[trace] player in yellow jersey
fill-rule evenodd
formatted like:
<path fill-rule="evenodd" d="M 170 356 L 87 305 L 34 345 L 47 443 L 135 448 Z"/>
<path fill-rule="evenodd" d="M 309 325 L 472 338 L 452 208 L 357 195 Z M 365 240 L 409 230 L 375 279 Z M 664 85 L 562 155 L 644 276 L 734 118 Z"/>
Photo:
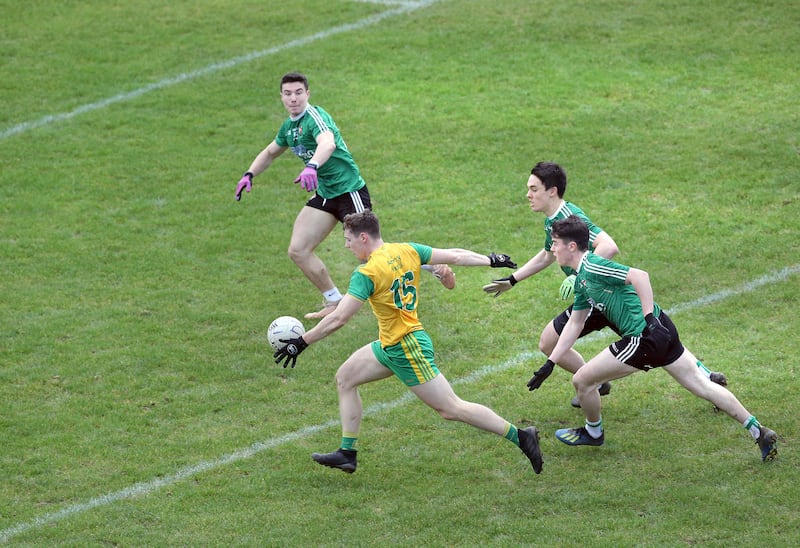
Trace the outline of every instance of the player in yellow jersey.
<path fill-rule="evenodd" d="M 457 396 L 449 383 L 436 367 L 432 342 L 418 318 L 419 281 L 422 266 L 426 264 L 441 264 L 517 268 L 508 256 L 494 253 L 488 256 L 464 249 L 439 249 L 415 243 L 387 243 L 382 240 L 378 218 L 368 210 L 348 215 L 343 220 L 345 244 L 362 263 L 352 274 L 348 291 L 334 311 L 301 337 L 285 340 L 287 347 L 275 353 L 276 362 L 294 367 L 298 355 L 309 345 L 336 331 L 355 315 L 365 302 L 369 303 L 378 321 L 379 339 L 357 350 L 341 365 L 336 374 L 342 430 L 341 445 L 337 451 L 324 454 L 315 453 L 311 456 L 317 463 L 352 473 L 357 469 L 356 446 L 363 411 L 358 386 L 397 375 L 417 397 L 447 420 L 456 420 L 504 437 L 519 447 L 527 457 L 536 473 L 541 473 L 542 461 L 537 428 L 531 426 L 521 430 L 484 405 L 465 401 Z"/>

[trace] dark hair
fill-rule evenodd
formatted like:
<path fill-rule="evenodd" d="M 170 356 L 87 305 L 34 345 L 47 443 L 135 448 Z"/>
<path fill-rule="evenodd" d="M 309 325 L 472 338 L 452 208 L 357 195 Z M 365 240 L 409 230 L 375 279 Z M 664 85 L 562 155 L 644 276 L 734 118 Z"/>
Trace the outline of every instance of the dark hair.
<path fill-rule="evenodd" d="M 571 214 L 569 217 L 554 222 L 551 228 L 551 236 L 562 240 L 566 242 L 575 242 L 579 251 L 584 251 L 588 250 L 589 242 L 589 230 L 587 225 L 580 217 Z"/>
<path fill-rule="evenodd" d="M 355 234 L 359 234 L 364 232 L 375 238 L 381 237 L 380 226 L 378 218 L 371 210 L 368 209 L 361 212 L 348 214 L 343 218 L 343 229 L 348 230 Z"/>
<path fill-rule="evenodd" d="M 282 90 L 283 84 L 288 83 L 301 82 L 304 84 L 304 88 L 308 91 L 308 81 L 307 77 L 303 74 L 298 72 L 291 72 L 284 75 L 281 79 L 280 86 Z"/>
<path fill-rule="evenodd" d="M 552 162 L 539 162 L 532 168 L 531 173 L 540 179 L 547 190 L 556 186 L 559 198 L 563 198 L 567 184 L 567 176 L 565 171 L 559 164 Z"/>

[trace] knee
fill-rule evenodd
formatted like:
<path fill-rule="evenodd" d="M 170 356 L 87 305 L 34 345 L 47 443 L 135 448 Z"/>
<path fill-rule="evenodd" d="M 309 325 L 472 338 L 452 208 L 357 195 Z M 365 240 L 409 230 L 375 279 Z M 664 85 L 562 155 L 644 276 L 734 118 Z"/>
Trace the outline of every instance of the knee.
<path fill-rule="evenodd" d="M 555 347 L 558 341 L 559 336 L 556 332 L 551 322 L 541 333 L 539 341 L 539 349 L 544 355 L 549 355 Z"/>
<path fill-rule="evenodd" d="M 290 244 L 289 249 L 288 247 L 287 253 L 290 259 L 294 262 L 298 262 L 305 254 L 302 249 L 297 247 Z"/>
<path fill-rule="evenodd" d="M 435 409 L 444 420 L 452 421 L 456 421 L 460 420 L 459 416 L 451 410 L 440 408 Z"/>
<path fill-rule="evenodd" d="M 348 374 L 340 368 L 335 375 L 335 379 L 338 392 L 343 392 L 354 389 L 354 384 L 350 381 Z"/>
<path fill-rule="evenodd" d="M 585 375 L 581 375 L 580 370 L 574 374 L 572 378 L 572 383 L 576 393 L 580 393 L 588 390 L 594 387 L 594 384 L 588 382 L 584 379 Z"/>

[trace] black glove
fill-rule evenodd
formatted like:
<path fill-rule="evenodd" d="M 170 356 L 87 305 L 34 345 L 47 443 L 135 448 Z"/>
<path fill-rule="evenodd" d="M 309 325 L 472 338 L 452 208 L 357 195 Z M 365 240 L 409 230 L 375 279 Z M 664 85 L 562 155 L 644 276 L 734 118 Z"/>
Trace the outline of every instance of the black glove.
<path fill-rule="evenodd" d="M 503 254 L 498 254 L 492 253 L 488 256 L 490 260 L 490 266 L 493 268 L 497 268 L 506 267 L 515 269 L 517 268 L 517 264 L 511 260 L 510 256 Z"/>
<path fill-rule="evenodd" d="M 658 347 L 667 346 L 672 338 L 669 331 L 653 313 L 649 313 L 644 317 L 646 324 L 645 333 L 645 337 L 651 340 Z"/>
<path fill-rule="evenodd" d="M 482 287 L 483 291 L 492 294 L 496 297 L 512 288 L 517 282 L 516 278 L 512 275 L 504 278 L 494 280 L 489 284 Z"/>
<path fill-rule="evenodd" d="M 548 378 L 553 371 L 555 363 L 548 359 L 541 368 L 537 370 L 527 384 L 529 391 L 532 391 L 540 387 L 543 382 Z"/>
<path fill-rule="evenodd" d="M 280 339 L 280 342 L 287 344 L 284 347 L 274 353 L 275 363 L 280 364 L 283 359 L 284 361 L 283 366 L 285 369 L 291 360 L 291 368 L 295 367 L 297 356 L 308 347 L 308 343 L 302 337 L 292 338 L 294 339 Z"/>

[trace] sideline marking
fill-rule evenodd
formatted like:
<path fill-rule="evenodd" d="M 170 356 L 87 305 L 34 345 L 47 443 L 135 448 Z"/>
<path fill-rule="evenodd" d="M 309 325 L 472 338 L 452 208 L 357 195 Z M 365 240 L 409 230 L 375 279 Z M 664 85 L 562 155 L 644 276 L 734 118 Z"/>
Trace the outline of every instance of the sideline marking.
<path fill-rule="evenodd" d="M 341 423 L 336 419 L 321 424 L 309 426 L 265 441 L 256 443 L 212 461 L 205 461 L 192 466 L 181 468 L 174 474 L 146 482 L 141 482 L 124 489 L 93 498 L 84 503 L 70 505 L 58 511 L 41 515 L 28 522 L 24 522 L 0 531 L 0 542 L 6 542 L 12 537 L 37 527 L 49 524 L 83 512 L 121 500 L 149 494 L 159 488 L 171 485 L 195 475 L 250 458 L 261 452 L 336 426 Z M 733 289 L 723 290 L 686 303 L 679 304 L 667 311 L 669 315 L 704 306 L 735 296 L 751 292 L 767 284 L 787 281 L 789 276 L 800 273 L 800 264 L 796 264 L 768 274 Z M 485 366 L 464 377 L 451 381 L 452 385 L 472 383 L 486 376 L 509 369 L 541 354 L 541 352 L 524 352 L 498 365 Z M 364 410 L 363 416 L 366 417 L 399 407 L 415 399 L 414 395 L 409 391 L 396 400 L 373 405 Z M 577 342 L 595 340 L 608 334 L 596 333 L 579 340 Z"/>
<path fill-rule="evenodd" d="M 48 115 L 36 120 L 21 123 L 0 131 L 0 141 L 19 134 L 55 123 L 68 120 L 83 114 L 104 108 L 117 103 L 134 99 L 151 92 L 170 87 L 191 80 L 243 64 L 293 48 L 302 46 L 339 34 L 363 28 L 377 23 L 385 19 L 415 11 L 433 4 L 440 0 L 423 0 L 414 2 L 376 2 L 382 4 L 400 6 L 351 23 L 345 24 L 325 30 L 309 36 L 293 40 L 278 46 L 240 56 L 221 62 L 212 64 L 200 69 L 161 80 L 130 92 L 122 93 L 96 102 L 83 105 L 70 112 Z"/>

